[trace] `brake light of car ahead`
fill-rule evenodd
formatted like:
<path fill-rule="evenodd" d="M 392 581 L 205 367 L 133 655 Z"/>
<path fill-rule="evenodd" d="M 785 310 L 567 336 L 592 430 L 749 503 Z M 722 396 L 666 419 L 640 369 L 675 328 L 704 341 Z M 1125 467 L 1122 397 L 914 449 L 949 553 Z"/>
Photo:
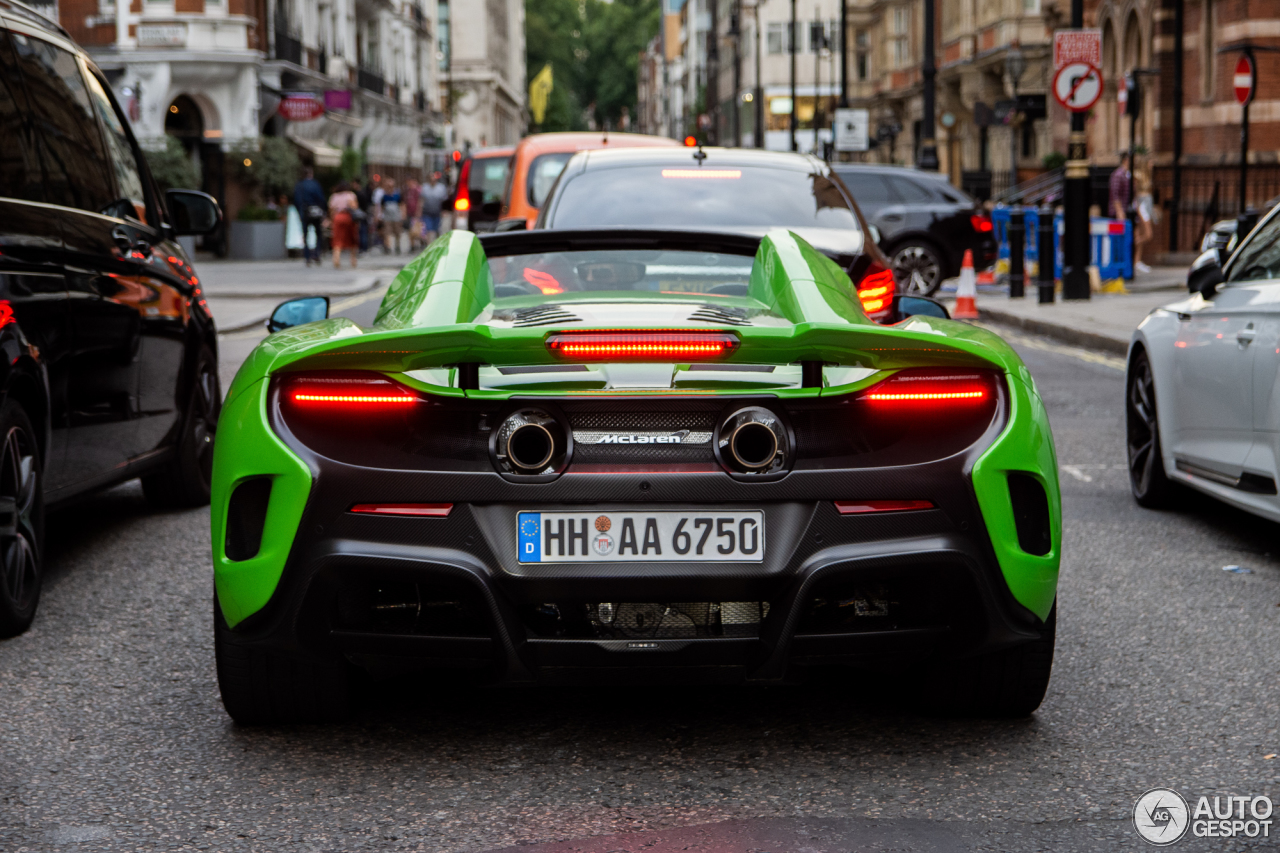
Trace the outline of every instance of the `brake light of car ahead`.
<path fill-rule="evenodd" d="M 877 319 L 889 312 L 896 287 L 893 271 L 876 265 L 872 265 L 868 270 L 856 289 L 864 312 L 872 319 Z"/>
<path fill-rule="evenodd" d="M 579 330 L 555 332 L 546 337 L 546 346 L 553 355 L 572 361 L 646 361 L 653 362 L 714 360 L 731 354 L 739 345 L 738 337 L 730 332 L 714 330 Z"/>
<path fill-rule="evenodd" d="M 990 217 L 985 214 L 973 214 L 971 217 L 971 225 L 976 232 L 981 233 L 992 233 L 994 229 L 993 223 Z"/>
<path fill-rule="evenodd" d="M 469 159 L 463 164 L 458 178 L 457 189 L 454 205 L 455 211 L 462 212 L 469 211 L 470 206 L 469 189 L 469 178 L 473 160 Z"/>

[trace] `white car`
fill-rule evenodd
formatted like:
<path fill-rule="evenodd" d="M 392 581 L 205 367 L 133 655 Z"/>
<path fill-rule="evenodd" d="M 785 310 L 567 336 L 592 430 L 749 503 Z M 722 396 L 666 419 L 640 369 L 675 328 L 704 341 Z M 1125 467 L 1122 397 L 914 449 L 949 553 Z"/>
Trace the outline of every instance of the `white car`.
<path fill-rule="evenodd" d="M 1204 253 L 1192 268 L 1188 286 L 1195 292 L 1187 299 L 1155 310 L 1136 328 L 1130 345 L 1126 383 L 1127 442 L 1131 487 L 1136 500 L 1143 506 L 1167 505 L 1176 495 L 1176 483 L 1191 487 L 1259 516 L 1280 522 L 1277 461 L 1280 457 L 1280 219 L 1278 206 L 1257 226 L 1222 266 L 1220 249 Z"/>

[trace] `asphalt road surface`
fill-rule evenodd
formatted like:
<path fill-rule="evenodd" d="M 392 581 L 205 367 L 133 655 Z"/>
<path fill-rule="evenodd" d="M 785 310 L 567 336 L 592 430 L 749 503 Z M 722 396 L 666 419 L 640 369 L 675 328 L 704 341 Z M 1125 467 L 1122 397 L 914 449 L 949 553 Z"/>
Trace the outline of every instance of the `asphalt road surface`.
<path fill-rule="evenodd" d="M 1169 786 L 1187 795 L 1267 795 L 1280 801 L 1280 675 L 1280 527 L 1201 499 L 1176 512 L 1142 511 L 1128 497 L 1122 440 L 1122 374 L 1115 360 L 1017 336 L 1049 407 L 1062 463 L 1066 537 L 1054 675 L 1044 707 L 1027 721 L 957 721 L 922 717 L 896 699 L 890 680 L 865 675 L 838 686 L 763 690 L 690 687 L 556 690 L 384 685 L 373 689 L 356 720 L 342 726 L 239 730 L 225 715 L 218 699 L 212 654 L 207 511 L 153 513 L 133 483 L 54 515 L 49 521 L 46 593 L 34 629 L 0 647 L 0 850 L 459 851 L 709 851 L 775 852 L 1144 849 L 1130 822 L 1134 801 L 1148 787 Z M 1278 842 L 1186 838 L 1180 848 L 1211 851 L 1276 847 Z M 225 382 L 257 335 L 224 338 Z M 337 308 L 368 322 L 373 298 Z M 1252 569 L 1252 574 L 1224 573 L 1226 564 Z"/>

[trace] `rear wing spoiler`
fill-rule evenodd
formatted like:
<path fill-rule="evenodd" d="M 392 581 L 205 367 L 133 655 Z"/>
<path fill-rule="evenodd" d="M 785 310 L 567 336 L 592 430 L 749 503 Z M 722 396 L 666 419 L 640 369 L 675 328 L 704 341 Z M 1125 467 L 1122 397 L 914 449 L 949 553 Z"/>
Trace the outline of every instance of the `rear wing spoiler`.
<path fill-rule="evenodd" d="M 355 369 L 392 373 L 464 365 L 514 366 L 559 363 L 545 342 L 560 327 L 498 328 L 477 321 L 493 301 L 494 288 L 484 244 L 471 232 L 453 231 L 438 240 L 397 275 L 380 306 L 374 326 L 366 330 L 341 317 L 285 330 L 265 339 L 240 371 L 250 379 L 281 371 Z M 738 337 L 740 343 L 722 363 L 780 364 L 809 363 L 854 366 L 885 370 L 922 366 L 948 366 L 1024 370 L 1020 360 L 998 336 L 965 323 L 918 316 L 888 328 L 871 322 L 862 311 L 853 284 L 839 266 L 791 232 L 778 229 L 758 240 L 747 294 L 793 325 L 783 327 L 751 326 L 724 329 Z M 701 235 L 704 245 L 715 242 L 736 254 L 748 254 L 754 238 Z M 694 243 L 700 236 L 674 231 L 671 240 Z M 510 251 L 500 243 L 489 248 L 499 255 Z M 626 237 L 616 234 L 617 248 L 627 248 Z M 571 328 L 583 331 L 592 327 L 575 323 Z M 686 327 L 706 330 L 705 323 Z M 634 246 L 644 235 L 632 235 Z M 531 251 L 555 251 L 541 246 Z"/>

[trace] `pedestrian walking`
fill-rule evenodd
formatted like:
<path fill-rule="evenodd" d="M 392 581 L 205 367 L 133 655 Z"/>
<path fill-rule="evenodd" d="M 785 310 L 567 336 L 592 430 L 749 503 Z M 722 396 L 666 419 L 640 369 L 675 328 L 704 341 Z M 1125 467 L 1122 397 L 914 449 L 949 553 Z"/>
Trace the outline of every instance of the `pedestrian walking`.
<path fill-rule="evenodd" d="M 357 267 L 358 236 L 354 214 L 358 209 L 358 199 L 346 183 L 339 183 L 328 202 L 332 231 L 333 264 L 335 269 L 340 267 L 341 252 L 345 249 L 350 250 L 352 268 Z"/>
<path fill-rule="evenodd" d="M 351 181 L 351 189 L 357 199 L 357 209 L 354 215 L 357 223 L 359 250 L 361 254 L 368 251 L 369 245 L 370 213 L 371 203 L 371 192 L 367 184 L 363 184 L 358 178 Z"/>
<path fill-rule="evenodd" d="M 420 211 L 421 185 L 416 179 L 411 178 L 407 181 L 403 195 L 405 219 L 405 228 L 408 233 L 411 253 L 415 254 L 421 249 L 423 232 Z"/>
<path fill-rule="evenodd" d="M 385 254 L 386 248 L 383 232 L 384 224 L 382 218 L 382 199 L 385 194 L 384 181 L 377 175 L 375 175 L 371 185 L 370 216 L 370 244 L 376 243 L 382 246 Z"/>
<path fill-rule="evenodd" d="M 1135 170 L 1136 197 L 1134 207 L 1134 269 L 1140 273 L 1149 273 L 1152 268 L 1142 261 L 1143 247 L 1153 238 L 1155 212 L 1149 172 L 1145 169 Z"/>
<path fill-rule="evenodd" d="M 420 202 L 422 214 L 424 238 L 428 244 L 433 241 L 440 234 L 442 210 L 449 195 L 448 189 L 443 182 L 441 173 L 437 171 L 432 174 L 431 183 L 423 188 Z"/>
<path fill-rule="evenodd" d="M 1129 156 L 1127 152 L 1121 152 L 1119 166 L 1112 172 L 1109 182 L 1108 216 L 1122 220 L 1127 219 L 1130 205 L 1130 186 L 1131 178 Z"/>
<path fill-rule="evenodd" d="M 318 265 L 320 261 L 322 227 L 326 212 L 326 200 L 325 195 L 311 168 L 307 168 L 302 179 L 295 185 L 293 199 L 302 219 L 305 246 L 304 253 L 306 265 L 310 266 L 313 261 Z"/>
<path fill-rule="evenodd" d="M 387 254 L 400 254 L 400 239 L 403 232 L 404 212 L 402 195 L 397 188 L 394 179 L 388 178 L 383 181 L 384 191 L 381 200 L 381 211 L 383 226 L 384 246 Z"/>

